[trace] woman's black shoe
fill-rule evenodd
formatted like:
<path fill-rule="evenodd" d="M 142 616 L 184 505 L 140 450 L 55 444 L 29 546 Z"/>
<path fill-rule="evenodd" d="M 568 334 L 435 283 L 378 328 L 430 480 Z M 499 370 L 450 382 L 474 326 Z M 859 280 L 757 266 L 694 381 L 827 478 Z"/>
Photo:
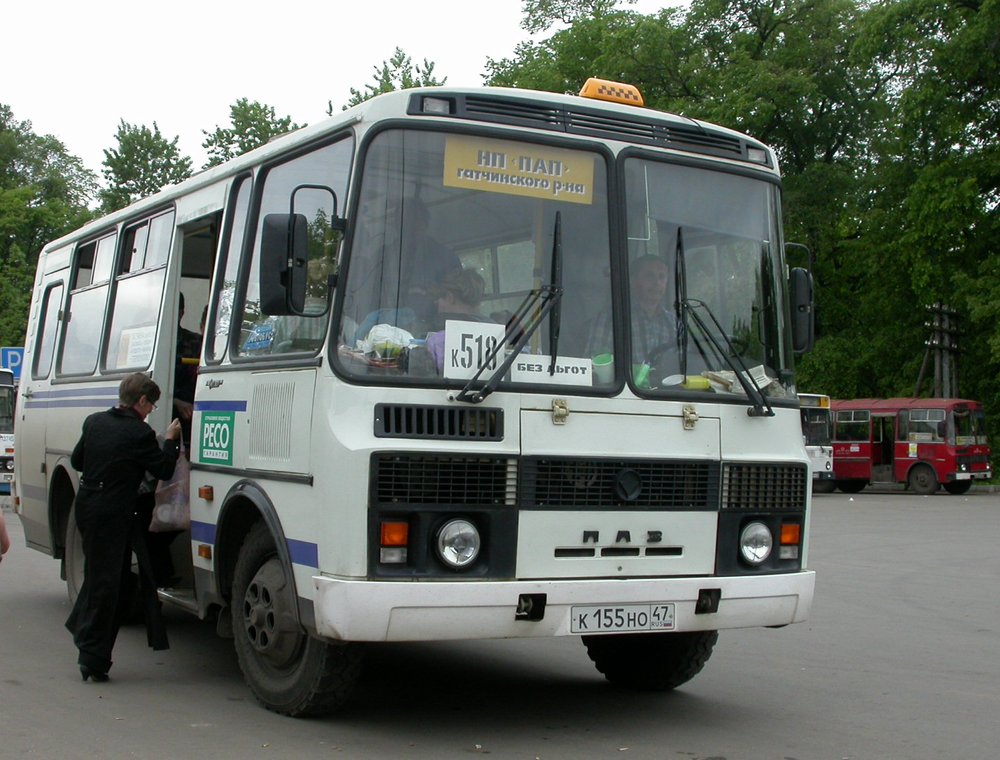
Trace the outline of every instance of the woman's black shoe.
<path fill-rule="evenodd" d="M 80 670 L 82 679 L 85 683 L 90 677 L 96 682 L 106 682 L 110 679 L 106 672 L 99 672 L 92 670 L 87 666 L 81 665 Z"/>

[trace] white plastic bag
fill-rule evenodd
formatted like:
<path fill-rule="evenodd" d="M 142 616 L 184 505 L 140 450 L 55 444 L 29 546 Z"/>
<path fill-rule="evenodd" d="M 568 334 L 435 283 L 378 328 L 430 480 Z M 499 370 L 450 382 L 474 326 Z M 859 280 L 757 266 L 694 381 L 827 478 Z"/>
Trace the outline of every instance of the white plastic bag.
<path fill-rule="evenodd" d="M 189 493 L 190 475 L 190 464 L 182 448 L 171 479 L 158 483 L 155 494 L 155 503 L 149 528 L 149 532 L 167 532 L 189 530 L 191 522 Z"/>

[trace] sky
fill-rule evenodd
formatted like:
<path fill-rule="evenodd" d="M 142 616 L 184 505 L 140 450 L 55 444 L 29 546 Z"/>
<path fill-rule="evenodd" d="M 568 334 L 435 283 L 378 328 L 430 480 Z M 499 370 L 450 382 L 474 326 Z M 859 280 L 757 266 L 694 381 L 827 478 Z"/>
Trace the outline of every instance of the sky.
<path fill-rule="evenodd" d="M 204 132 L 229 125 L 230 106 L 243 97 L 275 107 L 276 115 L 311 125 L 325 118 L 329 100 L 337 112 L 349 100 L 351 87 L 362 91 L 374 81 L 374 71 L 400 47 L 416 63 L 433 62 L 435 78 L 456 86 L 481 86 L 487 59 L 511 58 L 518 43 L 532 38 L 521 27 L 521 0 L 422 0 L 364 0 L 360 2 L 288 0 L 265 4 L 251 0 L 174 0 L 169 4 L 138 0 L 91 0 L 87 2 L 33 0 L 6 4 L 3 13 L 4 40 L 0 50 L 0 103 L 10 106 L 17 122 L 30 121 L 35 134 L 52 134 L 100 178 L 105 149 L 112 148 L 120 120 L 152 128 L 155 121 L 165 139 L 178 138 L 180 152 L 191 157 L 195 171 L 205 163 Z M 681 2 L 677 0 L 638 0 L 630 9 L 647 14 Z"/>

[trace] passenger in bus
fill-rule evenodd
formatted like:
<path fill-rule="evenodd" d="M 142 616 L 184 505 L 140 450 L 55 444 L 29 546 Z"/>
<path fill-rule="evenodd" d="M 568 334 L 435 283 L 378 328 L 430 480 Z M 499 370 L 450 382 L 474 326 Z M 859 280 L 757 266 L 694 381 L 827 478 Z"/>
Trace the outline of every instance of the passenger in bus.
<path fill-rule="evenodd" d="M 418 321 L 433 320 L 436 310 L 436 297 L 439 286 L 447 276 L 462 272 L 461 261 L 455 252 L 430 235 L 430 213 L 422 201 L 412 200 L 405 205 L 403 214 L 404 228 L 404 259 L 402 263 L 402 280 L 404 300 L 400 305 L 412 309 Z"/>
<path fill-rule="evenodd" d="M 669 280 L 667 262 L 657 255 L 643 255 L 630 264 L 631 323 L 632 364 L 641 364 L 655 358 L 654 350 L 677 347 L 677 327 L 675 315 L 667 306 L 666 295 Z M 588 350 L 591 356 L 613 352 L 613 335 L 611 311 L 603 311 L 596 316 L 590 330 L 588 341 Z"/>
<path fill-rule="evenodd" d="M 485 293 L 485 282 L 480 274 L 472 270 L 461 269 L 447 274 L 432 291 L 437 312 L 432 324 L 432 330 L 427 333 L 425 347 L 430 354 L 439 373 L 443 371 L 445 338 L 447 321 L 452 320 L 483 322 L 494 321 L 478 312 Z"/>
<path fill-rule="evenodd" d="M 106 681 L 112 664 L 111 655 L 124 611 L 121 592 L 131 580 L 131 557 L 134 549 L 139 560 L 148 642 L 155 649 L 166 649 L 168 645 L 141 529 L 135 515 L 138 489 L 147 471 L 157 478 L 166 479 L 172 475 L 178 458 L 181 423 L 175 418 L 168 427 L 162 447 L 158 445 L 154 431 L 145 421 L 160 399 L 160 388 L 145 373 L 132 373 L 120 382 L 118 406 L 86 417 L 82 434 L 71 454 L 71 465 L 81 473 L 74 511 L 84 550 L 84 578 L 75 604 L 66 624 L 79 651 L 78 663 L 83 680 Z"/>

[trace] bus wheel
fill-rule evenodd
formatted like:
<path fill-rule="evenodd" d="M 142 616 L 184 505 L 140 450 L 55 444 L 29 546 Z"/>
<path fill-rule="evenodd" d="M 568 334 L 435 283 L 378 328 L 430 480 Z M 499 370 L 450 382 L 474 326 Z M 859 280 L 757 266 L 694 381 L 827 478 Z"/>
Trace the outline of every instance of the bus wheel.
<path fill-rule="evenodd" d="M 264 524 L 258 524 L 250 533 L 240 551 L 235 568 L 230 608 L 236 653 L 246 682 L 260 703 L 269 710 L 292 716 L 318 715 L 333 712 L 348 700 L 361 673 L 362 653 L 359 644 L 330 644 L 308 634 L 297 624 L 294 612 L 295 598 L 294 587 L 277 555 L 272 537 Z"/>
<path fill-rule="evenodd" d="M 913 467 L 908 474 L 908 487 L 917 494 L 926 495 L 930 495 L 934 493 L 938 490 L 939 485 L 933 469 L 924 463 Z"/>
<path fill-rule="evenodd" d="M 83 583 L 84 573 L 84 555 L 82 543 L 82 536 L 76 523 L 75 506 L 70 509 L 66 529 L 64 553 L 65 561 L 65 577 L 70 604 L 75 604 Z"/>
<path fill-rule="evenodd" d="M 836 487 L 835 481 L 827 479 L 823 480 L 814 480 L 812 484 L 812 493 L 825 494 L 833 493 Z"/>
<path fill-rule="evenodd" d="M 955 481 L 947 482 L 943 484 L 944 489 L 951 495 L 961 495 L 967 493 L 970 489 L 972 485 L 972 480 L 961 480 L 959 481 Z"/>
<path fill-rule="evenodd" d="M 849 494 L 859 493 L 867 484 L 867 482 L 863 480 L 836 480 L 836 486 L 843 492 Z"/>
<path fill-rule="evenodd" d="M 663 691 L 672 689 L 688 681 L 700 672 L 710 657 L 718 636 L 717 631 L 697 631 L 699 632 L 622 634 L 582 637 L 588 653 L 598 670 L 613 685 L 639 690 Z"/>

